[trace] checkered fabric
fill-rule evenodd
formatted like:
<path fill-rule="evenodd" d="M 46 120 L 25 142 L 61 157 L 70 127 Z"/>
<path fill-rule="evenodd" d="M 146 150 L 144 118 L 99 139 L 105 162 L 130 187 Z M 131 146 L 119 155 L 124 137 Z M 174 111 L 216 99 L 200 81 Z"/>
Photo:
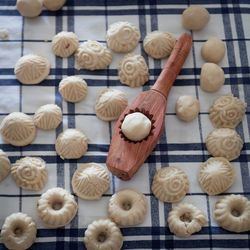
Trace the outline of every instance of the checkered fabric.
<path fill-rule="evenodd" d="M 32 144 L 25 147 L 14 147 L 5 143 L 0 136 L 0 146 L 8 155 L 12 163 L 23 156 L 40 156 L 47 162 L 48 174 L 48 181 L 44 189 L 38 192 L 23 190 L 17 187 L 10 175 L 0 183 L 0 228 L 8 215 L 15 212 L 22 211 L 33 217 L 37 224 L 37 241 L 30 249 L 86 249 L 82 241 L 87 225 L 95 219 L 107 216 L 107 204 L 111 195 L 121 188 L 133 188 L 145 194 L 148 200 L 149 207 L 145 222 L 135 227 L 121 227 L 124 238 L 123 249 L 249 249 L 250 245 L 249 232 L 235 234 L 220 228 L 213 219 L 213 208 L 215 203 L 222 195 L 208 196 L 200 188 L 197 177 L 199 166 L 210 157 L 204 143 L 208 134 L 213 128 L 208 115 L 208 109 L 216 97 L 231 93 L 248 103 L 247 112 L 243 122 L 236 128 L 245 143 L 240 157 L 232 162 L 236 172 L 236 181 L 226 192 L 226 194 L 237 193 L 250 197 L 249 161 L 250 139 L 250 82 L 249 78 L 250 42 L 250 0 L 222 0 L 146 0 L 68 0 L 62 10 L 55 12 L 44 10 L 40 16 L 32 19 L 22 18 L 15 7 L 15 0 L 0 0 L 0 29 L 9 29 L 9 40 L 0 40 L 0 123 L 7 114 L 16 111 L 22 111 L 32 116 L 39 106 L 50 103 L 55 103 L 63 109 L 63 123 L 55 130 L 48 131 L 38 130 L 36 138 Z M 96 117 L 94 107 L 97 96 L 102 89 L 107 87 L 122 90 L 127 96 L 130 102 L 142 91 L 150 89 L 167 60 L 155 60 L 147 56 L 143 49 L 142 42 L 147 33 L 157 29 L 173 33 L 177 39 L 186 31 L 181 24 L 182 11 L 192 4 L 201 4 L 210 12 L 211 18 L 204 30 L 191 32 L 193 42 L 191 51 L 168 97 L 164 131 L 157 146 L 131 181 L 124 182 L 110 174 L 111 180 L 110 190 L 98 201 L 88 201 L 76 198 L 79 207 L 77 215 L 69 225 L 58 229 L 47 229 L 37 217 L 36 203 L 39 196 L 48 189 L 56 186 L 65 188 L 72 193 L 71 178 L 78 166 L 83 163 L 96 162 L 104 166 L 115 122 L 103 122 Z M 124 54 L 113 53 L 113 60 L 108 69 L 95 71 L 76 70 L 74 56 L 64 59 L 57 57 L 51 52 L 51 38 L 60 31 L 71 31 L 77 34 L 81 42 L 88 40 L 96 40 L 106 45 L 105 34 L 109 25 L 120 20 L 129 21 L 139 28 L 142 37 L 134 52 L 144 57 L 150 69 L 150 80 L 143 87 L 131 88 L 123 85 L 118 81 L 117 66 Z M 152 193 L 151 186 L 154 174 L 159 169 L 166 166 L 178 166 L 187 173 L 190 181 L 190 189 L 183 201 L 192 203 L 205 212 L 209 220 L 202 230 L 188 238 L 178 238 L 170 232 L 167 222 L 168 213 L 176 204 L 164 203 L 156 199 Z M 204 62 L 201 56 L 200 50 L 205 41 L 212 36 L 217 36 L 225 42 L 227 48 L 225 57 L 220 64 L 224 71 L 226 79 L 225 84 L 220 90 L 214 93 L 203 92 L 199 85 L 200 69 Z M 31 52 L 38 52 L 48 57 L 51 63 L 51 72 L 45 81 L 38 85 L 29 86 L 20 84 L 14 74 L 14 65 L 20 57 Z M 65 128 L 81 128 L 89 138 L 88 153 L 78 160 L 63 160 L 55 153 L 55 139 Z M 76 75 L 85 79 L 88 85 L 88 94 L 82 102 L 76 104 L 64 102 L 58 91 L 58 85 L 62 77 Z M 188 123 L 182 122 L 176 117 L 175 108 L 176 99 L 183 94 L 196 96 L 199 100 L 201 108 L 199 117 Z M 5 249 L 4 245 L 0 242 L 0 249 Z"/>

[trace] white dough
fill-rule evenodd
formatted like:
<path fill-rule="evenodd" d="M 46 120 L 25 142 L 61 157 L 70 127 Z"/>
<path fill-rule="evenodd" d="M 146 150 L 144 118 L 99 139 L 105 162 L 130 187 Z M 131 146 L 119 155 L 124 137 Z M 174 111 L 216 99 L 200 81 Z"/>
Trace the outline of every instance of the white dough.
<path fill-rule="evenodd" d="M 7 40 L 9 36 L 9 33 L 7 29 L 1 29 L 0 32 L 0 38 L 4 40 Z"/>
<path fill-rule="evenodd" d="M 16 7 L 20 14 L 25 17 L 34 17 L 38 16 L 41 12 L 43 7 L 43 1 L 41 0 L 17 0 Z"/>
<path fill-rule="evenodd" d="M 63 6 L 65 4 L 66 0 L 43 0 L 43 2 L 44 8 L 45 6 L 48 10 L 52 11 L 55 11 L 61 9 Z"/>

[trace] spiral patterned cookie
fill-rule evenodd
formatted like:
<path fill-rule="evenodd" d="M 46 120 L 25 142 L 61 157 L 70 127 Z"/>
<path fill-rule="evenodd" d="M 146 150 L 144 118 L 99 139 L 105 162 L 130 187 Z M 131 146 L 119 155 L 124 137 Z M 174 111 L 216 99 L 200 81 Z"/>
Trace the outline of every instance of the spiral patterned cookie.
<path fill-rule="evenodd" d="M 11 167 L 11 164 L 6 153 L 2 150 L 0 148 L 0 182 L 8 175 Z"/>
<path fill-rule="evenodd" d="M 165 167 L 157 171 L 155 174 L 152 185 L 152 191 L 157 198 L 162 201 L 167 202 L 176 202 L 182 200 L 188 191 L 189 189 L 189 181 L 187 175 L 180 168 L 173 166 L 169 167 Z"/>
<path fill-rule="evenodd" d="M 224 157 L 228 159 L 230 161 L 235 159 L 239 157 L 240 155 L 241 150 L 243 146 L 243 142 L 241 138 L 237 132 L 233 129 L 227 128 L 218 128 L 220 129 L 215 129 L 211 132 L 210 133 L 206 139 L 206 146 L 208 151 L 212 156 L 217 157 Z"/>
<path fill-rule="evenodd" d="M 118 72 L 119 78 L 121 83 L 128 85 L 131 87 L 138 87 L 144 85 L 149 79 L 149 74 L 148 67 L 143 57 L 139 55 L 136 55 L 131 53 L 124 56 L 122 60 L 120 62 L 118 68 Z"/>
<path fill-rule="evenodd" d="M 231 94 L 227 96 L 222 96 L 216 99 L 209 109 L 209 116 L 212 123 L 215 128 L 234 128 L 242 121 L 246 111 L 247 104 L 242 102 L 239 98 L 235 97 Z"/>

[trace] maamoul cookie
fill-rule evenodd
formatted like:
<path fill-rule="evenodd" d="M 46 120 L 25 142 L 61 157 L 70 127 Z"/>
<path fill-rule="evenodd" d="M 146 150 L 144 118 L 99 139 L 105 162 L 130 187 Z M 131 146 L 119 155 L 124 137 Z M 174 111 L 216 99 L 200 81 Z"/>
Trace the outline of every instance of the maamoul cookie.
<path fill-rule="evenodd" d="M 187 176 L 186 173 L 179 168 L 174 166 L 170 166 L 172 167 L 166 167 L 162 168 L 155 173 L 152 185 L 152 191 L 155 196 L 160 200 L 166 202 L 176 202 L 182 200 L 185 196 L 189 189 L 189 181 Z"/>
<path fill-rule="evenodd" d="M 100 219 L 95 220 L 90 224 L 89 224 L 85 232 L 85 236 L 83 240 L 86 248 L 88 250 L 120 250 L 123 244 L 123 237 L 120 230 L 118 226 L 108 218 L 102 218 Z"/>
<path fill-rule="evenodd" d="M 5 142 L 9 143 L 14 146 L 25 146 L 31 143 L 34 139 L 36 135 L 36 128 L 33 121 L 31 117 L 21 112 L 13 112 L 4 118 L 2 122 L 0 127 L 0 131 Z"/>
<path fill-rule="evenodd" d="M 178 237 L 189 237 L 194 233 L 199 232 L 204 224 L 208 221 L 206 216 L 205 213 L 193 205 L 189 203 L 180 203 L 171 210 L 168 216 L 168 224 L 170 231 L 176 235 Z"/>
<path fill-rule="evenodd" d="M 88 139 L 84 133 L 79 129 L 67 129 L 63 132 L 58 135 L 55 146 L 57 154 L 59 154 L 62 159 L 77 159 L 83 156 L 87 150 L 88 148 Z"/>
<path fill-rule="evenodd" d="M 210 15 L 208 11 L 203 7 L 199 5 L 191 5 L 191 6 L 184 10 L 184 11 L 182 14 L 182 25 L 185 29 L 192 30 L 199 30 L 205 27 L 207 23 L 208 23 L 210 19 Z"/>
<path fill-rule="evenodd" d="M 169 56 L 171 53 L 176 42 L 176 40 L 172 34 L 168 32 L 162 32 L 158 30 L 148 33 L 143 42 L 143 47 L 146 53 L 150 56 L 156 59 L 161 59 Z"/>
<path fill-rule="evenodd" d="M 200 109 L 200 102 L 193 96 L 181 96 L 177 99 L 176 106 L 176 114 L 178 117 L 180 119 L 188 122 L 192 120 L 198 116 Z"/>
<path fill-rule="evenodd" d="M 215 63 L 219 63 L 223 58 L 225 54 L 225 45 L 220 39 L 216 37 L 212 37 L 205 42 L 201 49 L 201 54 L 204 60 L 208 62 Z"/>
<path fill-rule="evenodd" d="M 144 85 L 149 79 L 149 74 L 148 67 L 146 63 L 144 58 L 140 55 L 136 55 L 131 53 L 126 55 L 125 55 L 121 61 L 120 62 L 118 68 L 118 75 L 121 83 L 128 85 L 131 87 L 138 87 Z"/>
<path fill-rule="evenodd" d="M 5 220 L 1 230 L 1 240 L 4 245 L 9 249 L 23 250 L 27 249 L 35 242 L 37 230 L 36 229 L 36 225 L 34 221 L 31 217 L 24 213 L 14 213 L 8 216 Z"/>
<path fill-rule="evenodd" d="M 237 195 L 231 194 L 233 195 L 229 195 L 225 196 L 217 201 L 215 205 L 214 212 L 214 218 L 217 223 L 223 228 L 229 231 L 240 233 L 241 232 L 245 232 L 250 230 L 250 204 L 249 200 L 245 197 L 241 195 Z"/>
<path fill-rule="evenodd" d="M 202 66 L 201 70 L 200 79 L 200 87 L 204 90 L 208 92 L 214 92 L 221 88 L 225 81 L 225 77 L 224 72 L 222 68 L 216 64 L 212 63 L 206 63 Z"/>
<path fill-rule="evenodd" d="M 39 190 L 43 188 L 47 181 L 47 173 L 46 162 L 42 159 L 38 157 L 25 157 L 18 160 L 17 160 L 15 164 L 14 163 L 11 169 L 11 174 L 16 183 L 16 185 L 24 189 L 33 190 Z"/>
<path fill-rule="evenodd" d="M 15 66 L 14 73 L 15 73 L 17 78 L 21 83 L 26 84 L 38 84 L 44 80 L 49 74 L 50 70 L 50 64 L 47 58 L 44 56 L 40 54 L 36 53 L 32 53 L 24 56 L 20 58 L 17 62 Z"/>
<path fill-rule="evenodd" d="M 79 197 L 83 199 L 90 200 L 99 200 L 102 196 L 108 189 L 110 185 L 110 180 L 109 175 L 103 166 L 99 164 L 95 163 L 88 163 L 80 166 L 74 173 L 72 180 L 72 184 L 73 192 Z"/>
<path fill-rule="evenodd" d="M 98 118 L 104 121 L 110 121 L 117 120 L 128 104 L 128 100 L 126 96 L 122 91 L 108 88 L 109 89 L 103 89 L 99 94 L 96 101 L 95 108 L 96 114 Z"/>
<path fill-rule="evenodd" d="M 212 123 L 215 128 L 234 128 L 243 120 L 246 110 L 247 104 L 242 102 L 239 98 L 235 97 L 231 94 L 230 95 L 218 97 L 211 106 L 209 110 L 209 116 Z"/>
<path fill-rule="evenodd" d="M 59 92 L 62 96 L 65 101 L 72 102 L 74 103 L 79 102 L 84 99 L 84 98 L 87 94 L 87 85 L 86 81 L 76 76 L 70 76 L 61 80 L 59 86 Z"/>
<path fill-rule="evenodd" d="M 41 195 L 37 203 L 37 209 L 38 215 L 40 219 L 44 225 L 50 228 L 58 228 L 64 226 L 72 221 L 76 214 L 78 207 L 73 195 L 72 195 L 66 190 L 62 188 L 56 187 L 58 188 L 51 188 Z"/>
<path fill-rule="evenodd" d="M 107 43 L 109 48 L 116 52 L 122 52 L 124 53 L 132 51 L 137 45 L 140 39 L 140 33 L 138 29 L 131 23 L 123 21 L 119 21 L 121 22 L 117 22 L 110 25 L 106 36 Z"/>
<path fill-rule="evenodd" d="M 126 115 L 124 121 L 122 122 L 121 129 L 122 133 L 124 134 L 126 138 L 132 141 L 140 141 L 147 137 L 149 134 L 151 130 L 151 122 L 149 118 L 142 113 L 138 112 L 136 112 Z"/>
<path fill-rule="evenodd" d="M 111 62 L 112 60 L 112 55 L 110 51 L 100 43 L 96 41 L 94 41 L 88 40 L 88 41 L 81 44 L 75 54 L 75 58 L 77 62 L 79 67 L 84 69 L 91 70 L 95 70 L 106 69 Z"/>
<path fill-rule="evenodd" d="M 216 195 L 222 193 L 228 189 L 233 183 L 235 179 L 235 171 L 233 167 L 227 159 L 223 157 L 211 157 L 205 162 L 200 166 L 198 178 L 200 184 L 203 191 L 209 195 Z"/>
<path fill-rule="evenodd" d="M 39 15 L 42 11 L 43 5 L 43 1 L 41 0 L 17 0 L 16 5 L 16 7 L 20 14 L 25 17 L 34 17 L 39 16 Z"/>
<path fill-rule="evenodd" d="M 34 115 L 34 122 L 35 126 L 41 129 L 48 130 L 57 128 L 62 121 L 62 111 L 60 107 L 54 104 L 47 104 L 38 108 Z"/>
<path fill-rule="evenodd" d="M 211 132 L 210 133 L 206 139 L 206 146 L 208 151 L 212 156 L 217 157 L 224 157 L 228 159 L 230 161 L 235 159 L 239 157 L 240 155 L 241 150 L 243 146 L 243 142 L 241 138 L 237 132 L 233 129 L 227 128 L 217 128 L 219 129 L 215 129 Z"/>
<path fill-rule="evenodd" d="M 66 1 L 67 0 L 43 0 L 43 4 L 45 8 L 46 7 L 48 10 L 52 11 L 56 11 L 62 8 Z"/>
<path fill-rule="evenodd" d="M 0 148 L 0 182 L 8 175 L 11 167 L 11 164 L 6 153 L 2 150 Z"/>
<path fill-rule="evenodd" d="M 109 201 L 108 206 L 108 213 L 111 219 L 116 223 L 122 226 L 130 226 L 137 225 L 143 222 L 146 216 L 148 206 L 146 196 L 140 192 L 133 189 L 123 189 L 113 194 Z"/>
<path fill-rule="evenodd" d="M 75 33 L 62 31 L 54 36 L 52 40 L 52 49 L 55 55 L 65 58 L 71 56 L 78 48 L 78 37 Z"/>

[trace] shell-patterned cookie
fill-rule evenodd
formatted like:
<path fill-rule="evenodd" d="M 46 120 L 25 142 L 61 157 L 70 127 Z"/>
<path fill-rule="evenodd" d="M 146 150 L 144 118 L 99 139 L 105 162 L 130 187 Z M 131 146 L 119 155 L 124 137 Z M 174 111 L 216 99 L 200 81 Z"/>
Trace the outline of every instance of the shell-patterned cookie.
<path fill-rule="evenodd" d="M 156 59 L 161 59 L 169 56 L 171 53 L 176 42 L 176 40 L 172 34 L 168 32 L 164 32 L 157 30 L 150 33 L 144 38 L 143 45 L 145 52 L 150 56 Z"/>
<path fill-rule="evenodd" d="M 242 121 L 246 111 L 247 104 L 242 102 L 239 98 L 235 97 L 231 94 L 230 95 L 218 97 L 211 106 L 209 110 L 209 116 L 212 123 L 215 128 L 234 128 Z"/>
<path fill-rule="evenodd" d="M 4 141 L 14 146 L 25 146 L 31 143 L 34 139 L 36 135 L 36 128 L 33 121 L 31 117 L 21 112 L 13 112 L 4 118 L 2 122 L 0 127 L 0 131 L 3 137 Z"/>
<path fill-rule="evenodd" d="M 123 21 L 119 21 L 110 25 L 106 36 L 107 43 L 109 48 L 116 52 L 122 52 L 124 53 L 132 51 L 137 45 L 141 37 L 140 34 L 139 30 L 131 23 Z"/>
<path fill-rule="evenodd" d="M 86 135 L 79 129 L 66 129 L 65 131 L 60 134 L 57 138 L 55 147 L 56 149 L 57 154 L 59 154 L 62 159 L 77 159 L 83 156 L 87 150 L 88 148 L 88 139 Z"/>
<path fill-rule="evenodd" d="M 81 44 L 75 54 L 75 57 L 79 67 L 84 69 L 91 70 L 95 70 L 106 69 L 109 64 L 111 63 L 112 59 L 112 55 L 110 51 L 100 43 L 96 41 L 94 41 L 88 40 L 88 41 Z"/>
<path fill-rule="evenodd" d="M 241 138 L 237 132 L 233 129 L 227 128 L 220 128 L 212 130 L 206 139 L 206 146 L 208 151 L 212 156 L 217 157 L 224 157 L 226 158 L 230 161 L 235 159 L 239 157 L 240 155 L 241 150 L 243 146 L 243 142 Z"/>
<path fill-rule="evenodd" d="M 200 166 L 198 178 L 202 189 L 205 192 L 209 195 L 216 195 L 222 193 L 228 189 L 233 183 L 235 179 L 235 171 L 233 167 L 227 159 L 223 157 L 211 157 L 205 162 Z"/>
<path fill-rule="evenodd" d="M 118 68 L 118 72 L 119 78 L 121 83 L 128 85 L 131 87 L 138 87 L 144 85 L 149 79 L 149 74 L 148 67 L 146 63 L 144 58 L 140 55 L 136 55 L 131 53 L 126 55 L 125 55 L 121 61 L 120 62 Z"/>
<path fill-rule="evenodd" d="M 42 159 L 38 157 L 25 157 L 18 160 L 17 160 L 15 164 L 14 163 L 11 169 L 11 174 L 17 185 L 18 186 L 24 189 L 33 190 L 39 190 L 43 188 L 47 180 L 47 175 L 46 162 Z"/>
<path fill-rule="evenodd" d="M 166 167 L 162 168 L 156 172 L 153 180 L 152 187 L 152 191 L 155 196 L 160 200 L 166 202 L 176 202 L 182 200 L 188 191 L 189 189 L 189 181 L 187 176 L 186 173 L 179 168 L 174 166 L 170 166 L 172 167 Z"/>
<path fill-rule="evenodd" d="M 40 219 L 44 225 L 50 228 L 56 228 L 64 226 L 72 221 L 76 214 L 78 207 L 73 195 L 72 195 L 66 190 L 62 188 L 56 187 L 58 188 L 51 188 L 41 195 L 37 203 L 37 207 L 38 215 Z"/>
<path fill-rule="evenodd" d="M 45 56 L 36 53 L 32 53 L 24 56 L 19 59 L 16 64 L 15 67 L 14 73 L 15 73 L 17 78 L 21 83 L 26 84 L 38 84 L 44 80 L 49 74 L 50 70 L 50 64 L 48 60 Z"/>
<path fill-rule="evenodd" d="M 6 153 L 2 150 L 0 148 L 0 182 L 9 174 L 11 166 L 11 164 Z"/>
<path fill-rule="evenodd" d="M 214 218 L 217 223 L 223 228 L 229 231 L 240 233 L 238 232 L 245 232 L 250 230 L 250 201 L 245 197 L 241 195 L 237 195 L 233 194 L 225 196 L 217 201 L 215 205 L 214 212 Z"/>
<path fill-rule="evenodd" d="M 108 189 L 110 184 L 110 179 L 108 174 L 104 167 L 102 165 L 95 163 L 88 163 L 80 166 L 75 172 L 72 179 L 72 184 L 73 192 L 79 197 L 83 199 L 90 200 L 99 200 L 102 196 Z"/>
<path fill-rule="evenodd" d="M 128 100 L 126 96 L 122 91 L 114 89 L 103 89 L 99 94 L 96 102 L 95 109 L 97 117 L 104 121 L 110 121 L 117 120 L 128 104 Z"/>

